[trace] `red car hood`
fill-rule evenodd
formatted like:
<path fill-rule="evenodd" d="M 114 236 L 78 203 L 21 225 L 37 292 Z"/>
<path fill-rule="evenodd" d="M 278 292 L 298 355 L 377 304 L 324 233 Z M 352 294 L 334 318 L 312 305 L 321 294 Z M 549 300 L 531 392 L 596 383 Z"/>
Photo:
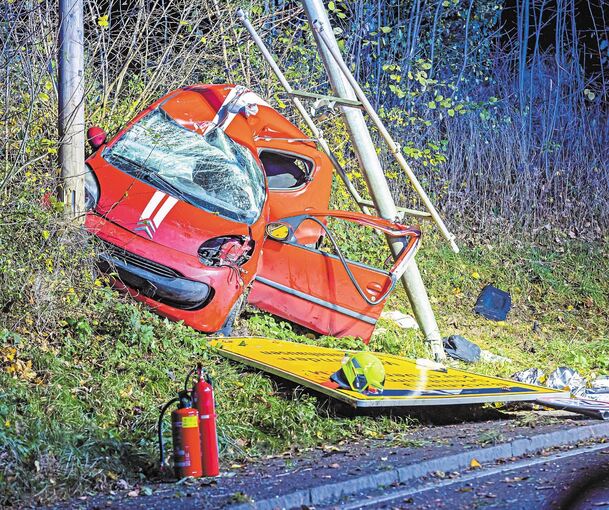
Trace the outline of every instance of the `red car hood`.
<path fill-rule="evenodd" d="M 200 244 L 210 238 L 222 235 L 248 235 L 248 225 L 228 220 L 189 204 L 151 186 L 116 168 L 104 160 L 99 150 L 88 162 L 94 170 L 100 185 L 100 198 L 95 211 L 110 221 L 147 239 L 190 255 L 196 255 Z"/>

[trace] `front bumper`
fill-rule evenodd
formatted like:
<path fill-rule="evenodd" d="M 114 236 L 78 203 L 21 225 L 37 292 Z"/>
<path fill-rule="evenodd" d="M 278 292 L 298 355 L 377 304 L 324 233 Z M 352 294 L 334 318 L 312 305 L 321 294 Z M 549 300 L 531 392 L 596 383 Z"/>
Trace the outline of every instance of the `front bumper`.
<path fill-rule="evenodd" d="M 198 310 L 202 308 L 212 299 L 214 292 L 210 286 L 204 283 L 187 279 L 175 270 L 120 249 L 112 245 L 106 244 L 106 248 L 98 257 L 98 264 L 102 272 L 110 274 L 115 273 L 123 284 L 140 293 L 144 296 L 160 303 L 184 310 Z"/>
<path fill-rule="evenodd" d="M 118 275 L 114 280 L 114 286 L 149 306 L 157 313 L 174 321 L 182 321 L 187 325 L 201 331 L 209 333 L 221 330 L 234 304 L 243 293 L 244 286 L 237 282 L 230 269 L 225 267 L 215 268 L 202 265 L 196 256 L 189 256 L 176 249 L 161 245 L 138 235 L 94 213 L 87 213 L 85 228 L 111 248 L 105 250 L 112 258 L 116 258 L 116 250 L 123 254 L 118 257 L 119 261 L 112 260 L 113 268 L 108 271 Z M 209 288 L 209 296 L 203 299 L 205 287 Z M 130 267 L 123 267 L 125 257 Z"/>

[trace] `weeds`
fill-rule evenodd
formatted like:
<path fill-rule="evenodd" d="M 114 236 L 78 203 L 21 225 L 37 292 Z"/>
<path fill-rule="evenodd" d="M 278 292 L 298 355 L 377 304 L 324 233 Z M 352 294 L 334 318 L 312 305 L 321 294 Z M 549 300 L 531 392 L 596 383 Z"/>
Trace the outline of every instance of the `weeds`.
<path fill-rule="evenodd" d="M 416 446 L 403 434 L 413 423 L 398 418 L 337 418 L 305 391 L 280 389 L 274 380 L 223 359 L 206 347 L 202 334 L 162 319 L 111 291 L 91 266 L 93 245 L 80 229 L 61 220 L 61 206 L 53 200 L 59 140 L 55 131 L 56 103 L 54 67 L 56 21 L 53 2 L 1 1 L 3 46 L 0 71 L 5 86 L 0 117 L 3 138 L 0 174 L 0 506 L 45 503 L 95 490 L 115 489 L 119 480 L 154 480 L 158 475 L 155 429 L 160 405 L 176 393 L 188 368 L 202 360 L 216 381 L 222 462 L 336 444 L 346 440 L 383 439 Z M 456 256 L 427 228 L 419 261 L 443 334 L 459 333 L 495 353 L 511 358 L 511 364 L 477 364 L 466 368 L 497 376 L 534 365 L 548 370 L 568 364 L 588 375 L 608 371 L 609 251 L 602 226 L 607 224 L 607 125 L 603 110 L 581 88 L 581 79 L 557 81 L 553 74 L 576 68 L 576 61 L 563 61 L 556 68 L 542 55 L 528 68 L 524 59 L 516 81 L 500 63 L 489 63 L 490 80 L 480 84 L 479 67 L 460 84 L 458 94 L 449 88 L 451 76 L 438 77 L 441 34 L 449 34 L 444 50 L 455 47 L 460 55 L 466 55 L 453 39 L 461 19 L 459 2 L 450 2 L 450 17 L 433 24 L 429 60 L 414 47 L 387 44 L 395 11 L 370 12 L 384 4 L 353 2 L 358 15 L 343 34 L 349 50 L 357 50 L 357 74 L 373 77 L 367 86 L 386 107 L 382 112 L 425 185 L 435 194 L 450 219 L 462 224 L 462 253 Z M 111 130 L 123 125 L 137 109 L 174 87 L 201 81 L 246 83 L 281 107 L 277 89 L 257 53 L 248 51 L 229 20 L 238 2 L 224 2 L 219 15 L 210 1 L 197 6 L 181 0 L 124 11 L 105 19 L 98 4 L 87 2 L 87 119 Z M 420 331 L 405 331 L 382 319 L 368 348 L 356 339 L 321 338 L 261 312 L 251 312 L 241 320 L 242 332 L 347 349 L 373 349 L 417 358 L 427 354 Z M 288 79 L 302 89 L 325 81 L 296 9 L 277 13 L 272 6 L 253 4 L 254 22 L 272 27 L 268 36 L 287 68 Z M 514 308 L 505 324 L 488 322 L 470 311 L 484 283 L 493 283 L 512 293 Z M 341 160 L 358 183 L 363 181 L 346 141 L 345 128 L 332 117 L 322 123 Z M 386 165 L 396 199 L 403 205 L 412 205 L 401 175 Z M 409 312 L 406 295 L 400 288 L 392 295 L 386 308 Z M 527 75 L 534 81 L 533 94 L 513 98 Z M 333 203 L 343 208 L 351 206 L 342 188 L 335 184 Z M 363 20 L 381 19 L 385 29 L 372 35 Z M 460 59 L 443 67 L 449 72 L 471 73 Z M 351 254 L 356 257 L 369 243 L 359 238 Z M 414 105 L 406 105 L 406 80 L 414 93 Z M 488 50 L 488 34 L 482 32 L 481 48 Z M 413 35 L 422 25 L 410 16 Z M 521 110 L 522 97 L 536 108 Z M 229 32 L 236 44 L 225 45 Z M 516 129 L 527 121 L 529 131 Z M 531 230 L 507 230 L 515 225 Z M 598 244 L 584 242 L 594 236 Z"/>
<path fill-rule="evenodd" d="M 35 495 L 35 501 L 46 502 L 91 490 L 111 489 L 121 479 L 136 481 L 158 477 L 155 429 L 160 405 L 173 396 L 188 368 L 198 361 L 205 363 L 216 382 L 222 462 L 226 462 L 360 439 L 382 439 L 406 446 L 420 444 L 404 435 L 413 423 L 403 419 L 360 417 L 348 419 L 334 416 L 314 397 L 297 389 L 281 387 L 263 374 L 222 359 L 205 345 L 204 336 L 182 325 L 169 322 L 124 299 L 105 286 L 77 277 L 89 274 L 85 256 L 81 265 L 74 265 L 61 283 L 46 290 L 48 306 L 54 313 L 41 323 L 36 318 L 37 308 L 8 287 L 21 313 L 4 314 L 0 343 L 0 458 L 1 503 L 23 501 Z M 456 257 L 435 234 L 428 234 L 418 259 L 443 334 L 460 333 L 492 352 L 511 358 L 511 364 L 456 365 L 483 373 L 507 376 L 517 370 L 535 365 L 548 371 L 560 365 L 570 365 L 588 375 L 607 371 L 609 320 L 603 312 L 609 303 L 607 247 L 564 240 L 562 253 L 543 243 L 535 246 L 498 239 L 464 243 L 462 253 Z M 371 349 L 414 357 L 427 356 L 420 330 L 404 331 L 382 318 L 368 348 L 355 338 L 338 339 L 318 336 L 264 313 L 250 310 L 239 320 L 240 333 L 274 337 L 347 349 Z M 486 283 L 493 283 L 512 293 L 514 307 L 505 324 L 488 321 L 471 312 L 476 296 Z M 13 252 L 14 279 L 20 276 L 19 267 L 32 266 L 29 253 L 38 253 L 33 242 L 48 243 L 42 235 L 32 235 L 31 251 Z M 399 287 L 387 303 L 387 309 L 410 310 L 404 293 Z M 35 279 L 24 277 L 25 295 Z M 4 240 L 12 232 L 3 229 Z M 47 271 L 43 258 L 40 271 Z"/>
<path fill-rule="evenodd" d="M 478 444 L 485 446 L 490 445 L 494 445 L 501 442 L 505 440 L 505 438 L 501 432 L 497 430 L 490 430 L 480 434 L 477 439 Z"/>

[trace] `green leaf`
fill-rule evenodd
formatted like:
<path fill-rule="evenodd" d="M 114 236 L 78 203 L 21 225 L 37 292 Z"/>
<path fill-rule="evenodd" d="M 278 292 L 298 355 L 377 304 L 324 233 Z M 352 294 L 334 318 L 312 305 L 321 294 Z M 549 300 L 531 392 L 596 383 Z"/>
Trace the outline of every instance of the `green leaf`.
<path fill-rule="evenodd" d="M 390 32 L 391 32 L 392 28 L 388 26 L 382 26 L 384 27 L 380 27 L 381 32 L 386 34 Z"/>
<path fill-rule="evenodd" d="M 431 101 L 426 105 L 431 109 L 436 109 L 436 105 L 435 101 Z"/>
<path fill-rule="evenodd" d="M 287 108 L 286 107 L 286 104 L 279 98 L 278 94 L 275 94 L 274 97 L 277 103 L 278 108 L 283 109 Z"/>

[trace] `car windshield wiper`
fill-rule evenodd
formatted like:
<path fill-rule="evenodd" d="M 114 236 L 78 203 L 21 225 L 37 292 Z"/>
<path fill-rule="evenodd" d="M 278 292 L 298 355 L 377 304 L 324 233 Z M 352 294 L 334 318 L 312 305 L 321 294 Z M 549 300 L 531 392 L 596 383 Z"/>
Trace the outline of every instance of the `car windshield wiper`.
<path fill-rule="evenodd" d="M 159 174 L 150 170 L 143 165 L 137 162 L 119 154 L 112 154 L 111 157 L 114 157 L 123 161 L 130 165 L 134 166 L 137 170 L 136 177 L 158 184 L 166 188 L 172 194 L 176 195 L 179 199 L 192 205 L 194 205 L 191 199 L 181 190 L 168 180 Z"/>

